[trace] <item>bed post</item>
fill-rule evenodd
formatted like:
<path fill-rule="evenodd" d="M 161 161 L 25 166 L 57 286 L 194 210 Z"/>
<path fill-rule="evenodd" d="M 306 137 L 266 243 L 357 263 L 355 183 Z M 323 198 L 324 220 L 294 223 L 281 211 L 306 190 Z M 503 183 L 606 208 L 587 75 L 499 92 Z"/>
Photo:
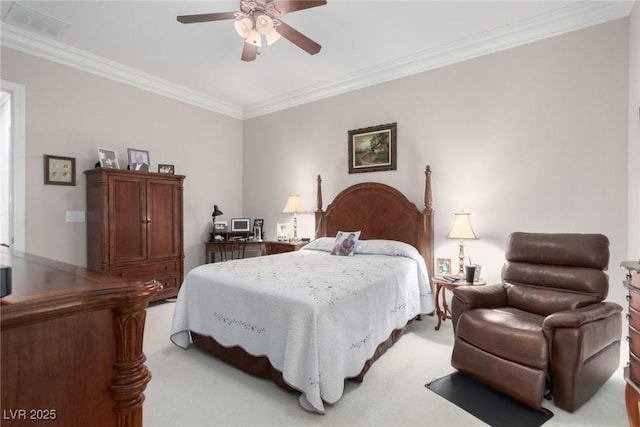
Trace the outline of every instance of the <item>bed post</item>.
<path fill-rule="evenodd" d="M 421 231 L 423 234 L 423 239 L 420 239 L 425 245 L 423 257 L 424 256 L 430 278 L 433 277 L 434 261 L 434 233 L 433 212 L 431 182 L 431 168 L 427 164 L 425 172 L 425 183 L 424 204 L 424 208 L 422 212 L 422 224 Z"/>
<path fill-rule="evenodd" d="M 321 177 L 319 174 L 317 177 L 317 208 L 315 214 L 315 237 L 326 237 L 326 224 L 324 220 L 324 212 L 322 208 L 322 200 Z"/>

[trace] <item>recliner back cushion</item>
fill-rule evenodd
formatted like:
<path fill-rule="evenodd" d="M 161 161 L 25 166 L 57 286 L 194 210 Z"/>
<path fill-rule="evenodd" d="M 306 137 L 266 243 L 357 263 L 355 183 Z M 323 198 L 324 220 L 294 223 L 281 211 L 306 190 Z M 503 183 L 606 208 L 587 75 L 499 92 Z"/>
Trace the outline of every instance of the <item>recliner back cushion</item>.
<path fill-rule="evenodd" d="M 502 271 L 502 283 L 523 284 L 538 287 L 565 290 L 575 294 L 580 293 L 588 294 L 594 296 L 599 302 L 607 297 L 608 290 L 608 276 L 602 270 L 590 268 L 576 267 L 566 267 L 554 265 L 545 265 L 515 262 L 507 261 L 504 265 Z"/>
<path fill-rule="evenodd" d="M 609 260 L 609 241 L 607 237 L 601 234 L 552 233 L 535 233 L 515 232 L 510 234 L 507 243 L 505 257 L 507 261 L 540 264 L 593 268 L 602 270 L 607 268 Z"/>
<path fill-rule="evenodd" d="M 506 289 L 508 301 L 508 305 L 535 314 L 546 316 L 559 311 L 575 309 L 596 303 L 601 300 L 598 296 L 590 294 L 583 294 L 555 289 L 541 287 L 537 287 L 521 284 L 514 284 L 506 282 L 503 285 Z"/>

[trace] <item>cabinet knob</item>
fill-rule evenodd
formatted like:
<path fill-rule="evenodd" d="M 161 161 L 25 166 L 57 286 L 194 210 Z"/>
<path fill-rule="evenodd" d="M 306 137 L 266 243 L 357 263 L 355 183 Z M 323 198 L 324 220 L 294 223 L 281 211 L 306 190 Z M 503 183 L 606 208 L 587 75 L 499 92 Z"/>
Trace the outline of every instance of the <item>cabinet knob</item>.
<path fill-rule="evenodd" d="M 631 297 L 628 293 L 625 297 L 625 298 L 628 303 L 631 299 Z"/>
<path fill-rule="evenodd" d="M 631 341 L 631 337 L 630 336 L 626 336 L 626 341 L 629 342 Z"/>
<path fill-rule="evenodd" d="M 628 312 L 625 317 L 626 317 L 626 320 L 630 320 L 631 316 L 630 312 L 629 314 Z"/>

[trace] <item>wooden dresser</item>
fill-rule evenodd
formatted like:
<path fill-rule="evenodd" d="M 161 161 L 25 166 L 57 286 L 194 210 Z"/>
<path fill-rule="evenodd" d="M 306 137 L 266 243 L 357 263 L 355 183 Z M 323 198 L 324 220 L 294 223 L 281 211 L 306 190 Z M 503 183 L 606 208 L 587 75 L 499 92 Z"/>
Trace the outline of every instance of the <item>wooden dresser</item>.
<path fill-rule="evenodd" d="M 0 318 L 1 338 L 1 402 L 3 426 L 100 426 L 137 427 L 142 425 L 143 392 L 151 376 L 144 363 L 145 359 L 142 348 L 147 302 L 162 288 L 158 282 L 144 282 L 126 283 L 86 269 L 6 249 L 0 247 L 0 264 L 10 266 L 12 270 L 12 293 L 1 300 Z"/>
<path fill-rule="evenodd" d="M 640 263 L 632 261 L 621 262 L 622 267 L 627 269 L 627 275 L 624 284 L 628 291 L 627 300 L 629 303 L 629 310 L 627 317 L 629 324 L 629 333 L 628 337 L 629 347 L 629 363 L 624 369 L 624 377 L 626 382 L 625 395 L 625 401 L 629 423 L 630 426 L 635 427 L 640 426 L 640 416 L 638 404 L 640 400 Z"/>
<path fill-rule="evenodd" d="M 135 281 L 158 280 L 164 288 L 154 299 L 161 299 L 176 296 L 183 279 L 184 250 L 183 245 L 183 184 L 184 176 L 103 168 L 97 168 L 85 172 L 87 184 L 87 265 L 89 269 L 105 273 L 124 280 Z"/>

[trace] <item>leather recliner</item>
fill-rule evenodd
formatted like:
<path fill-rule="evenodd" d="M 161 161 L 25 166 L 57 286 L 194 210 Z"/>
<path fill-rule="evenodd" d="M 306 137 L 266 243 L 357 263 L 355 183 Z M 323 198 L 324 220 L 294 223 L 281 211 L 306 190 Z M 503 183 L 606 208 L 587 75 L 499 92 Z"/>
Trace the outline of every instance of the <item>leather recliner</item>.
<path fill-rule="evenodd" d="M 550 389 L 555 405 L 572 413 L 598 391 L 618 367 L 620 358 L 621 320 L 621 305 L 604 301 L 608 292 L 608 277 L 604 271 L 609 263 L 609 242 L 606 236 L 599 234 L 555 234 L 514 232 L 508 238 L 501 283 L 487 286 L 460 286 L 453 291 L 452 304 L 452 317 L 455 339 L 451 360 L 452 366 L 467 375 L 534 408 L 540 408 L 544 396 Z"/>

